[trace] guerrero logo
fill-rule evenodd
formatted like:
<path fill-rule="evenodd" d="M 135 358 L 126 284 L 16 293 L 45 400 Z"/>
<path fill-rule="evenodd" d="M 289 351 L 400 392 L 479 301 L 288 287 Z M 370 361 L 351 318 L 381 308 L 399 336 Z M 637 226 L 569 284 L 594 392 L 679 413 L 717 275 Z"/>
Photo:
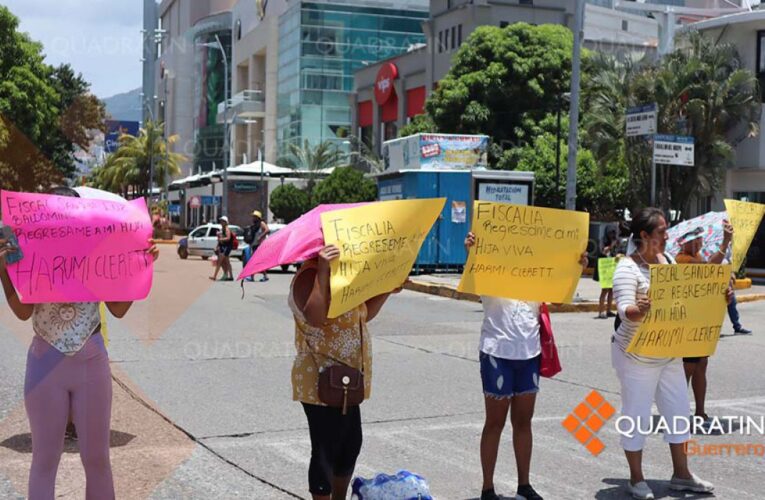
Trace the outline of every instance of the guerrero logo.
<path fill-rule="evenodd" d="M 603 398 L 597 391 L 593 390 L 562 422 L 563 427 L 594 456 L 598 455 L 604 450 L 605 446 L 602 442 L 596 435 L 613 416 L 616 413 L 614 407 Z"/>

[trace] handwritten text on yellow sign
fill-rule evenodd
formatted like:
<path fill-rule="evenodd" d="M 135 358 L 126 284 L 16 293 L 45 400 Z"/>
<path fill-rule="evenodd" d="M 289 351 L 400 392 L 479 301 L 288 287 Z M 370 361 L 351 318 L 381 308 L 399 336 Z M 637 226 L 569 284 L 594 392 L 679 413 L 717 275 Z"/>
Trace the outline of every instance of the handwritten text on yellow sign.
<path fill-rule="evenodd" d="M 571 302 L 581 274 L 580 256 L 586 249 L 588 233 L 589 214 L 578 212 L 510 204 L 476 201 L 473 210 L 472 230 L 476 236 L 476 243 L 469 254 L 458 290 L 484 295 L 512 298 L 520 300 L 555 302 Z"/>
<path fill-rule="evenodd" d="M 690 357 L 709 356 L 715 352 L 727 306 L 726 295 L 729 286 L 731 265 L 691 264 L 680 264 L 676 265 L 651 265 L 651 283 L 649 294 L 651 301 L 651 308 L 629 346 L 627 351 L 640 355 L 652 357 Z"/>
<path fill-rule="evenodd" d="M 765 213 L 765 205 L 761 204 L 727 199 L 725 201 L 726 210 L 730 221 L 734 228 L 733 249 L 733 270 L 738 271 L 742 264 Z"/>
<path fill-rule="evenodd" d="M 445 199 L 417 199 L 380 202 L 321 214 L 325 243 L 336 245 L 341 251 L 341 257 L 333 262 L 330 282 L 331 294 L 329 317 L 335 318 L 375 296 L 389 292 L 402 285 L 411 270 L 422 244 L 445 204 Z"/>
<path fill-rule="evenodd" d="M 613 278 L 617 263 L 617 259 L 612 257 L 610 258 L 599 258 L 597 262 L 598 268 L 598 278 L 602 289 L 608 289 L 613 288 Z"/>

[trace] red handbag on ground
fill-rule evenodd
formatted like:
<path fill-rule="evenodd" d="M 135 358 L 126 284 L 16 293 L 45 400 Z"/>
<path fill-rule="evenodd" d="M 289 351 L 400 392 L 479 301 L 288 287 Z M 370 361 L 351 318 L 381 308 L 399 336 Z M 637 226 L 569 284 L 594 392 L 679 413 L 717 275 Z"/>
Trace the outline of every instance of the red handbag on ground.
<path fill-rule="evenodd" d="M 540 375 L 549 378 L 553 377 L 562 370 L 558 353 L 553 334 L 549 309 L 545 303 L 541 303 L 539 320 L 540 326 L 540 340 L 541 348 Z"/>

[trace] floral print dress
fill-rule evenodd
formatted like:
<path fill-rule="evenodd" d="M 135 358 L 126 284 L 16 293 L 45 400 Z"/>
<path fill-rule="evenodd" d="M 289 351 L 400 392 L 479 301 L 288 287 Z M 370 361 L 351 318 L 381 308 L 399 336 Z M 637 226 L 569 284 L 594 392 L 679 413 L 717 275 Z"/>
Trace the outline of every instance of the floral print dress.
<path fill-rule="evenodd" d="M 371 344 L 366 326 L 367 312 L 366 304 L 362 304 L 350 311 L 334 319 L 329 319 L 326 325 L 321 328 L 316 328 L 309 325 L 300 309 L 296 305 L 291 285 L 289 305 L 295 319 L 295 346 L 297 351 L 292 370 L 293 400 L 309 404 L 327 406 L 318 399 L 318 382 L 319 372 L 332 365 L 343 364 L 362 371 L 364 375 L 365 399 L 369 399 L 371 392 L 372 366 Z M 362 340 L 363 342 L 363 363 L 362 360 Z M 307 266 L 303 266 L 302 272 Z"/>

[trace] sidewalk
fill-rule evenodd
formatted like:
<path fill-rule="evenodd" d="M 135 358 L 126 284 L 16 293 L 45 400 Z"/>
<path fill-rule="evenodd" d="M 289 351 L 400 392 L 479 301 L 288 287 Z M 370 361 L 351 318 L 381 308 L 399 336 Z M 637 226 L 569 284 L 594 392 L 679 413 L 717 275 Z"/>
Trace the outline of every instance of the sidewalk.
<path fill-rule="evenodd" d="M 460 300 L 479 302 L 479 296 L 469 293 L 458 292 L 457 288 L 460 278 L 460 274 L 439 274 L 429 275 L 425 274 L 411 277 L 404 287 L 409 290 Z M 558 306 L 550 306 L 550 312 L 597 312 L 600 293 L 600 284 L 594 281 L 591 276 L 583 276 L 580 280 L 572 304 L 562 304 Z M 742 303 L 765 300 L 765 286 L 754 285 L 750 288 L 736 291 L 737 302 Z"/>

